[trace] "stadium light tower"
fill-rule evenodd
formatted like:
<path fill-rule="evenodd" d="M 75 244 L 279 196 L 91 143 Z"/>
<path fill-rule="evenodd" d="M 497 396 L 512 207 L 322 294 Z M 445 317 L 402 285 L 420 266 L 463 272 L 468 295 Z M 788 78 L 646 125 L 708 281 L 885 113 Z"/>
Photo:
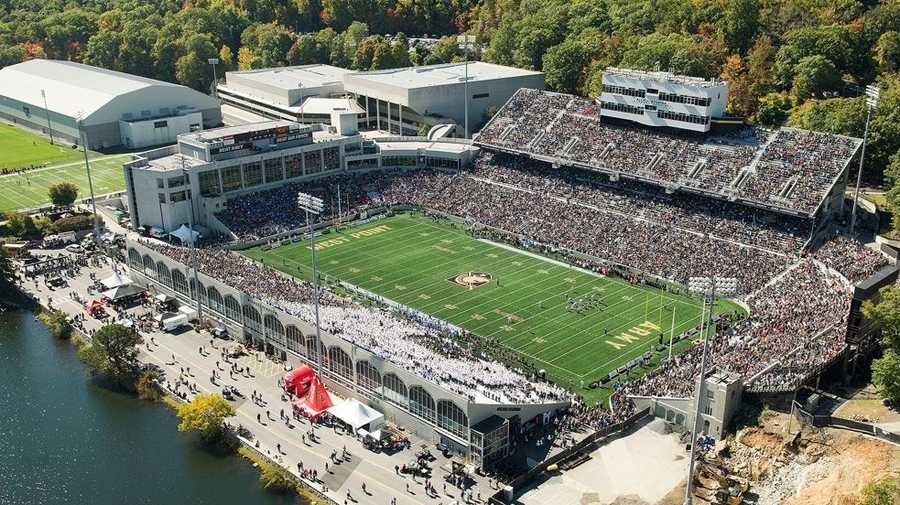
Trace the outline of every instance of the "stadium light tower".
<path fill-rule="evenodd" d="M 870 117 L 872 110 L 876 108 L 880 97 L 880 89 L 874 85 L 870 85 L 866 87 L 866 96 L 867 112 L 863 142 L 858 171 L 851 218 L 850 235 L 854 236 L 857 211 L 857 206 L 860 188 L 866 144 L 868 135 Z"/>
<path fill-rule="evenodd" d="M 94 240 L 97 245 L 100 245 L 100 238 L 99 217 L 97 212 L 96 201 L 93 187 L 90 167 L 87 150 L 87 139 L 82 117 L 83 112 L 79 111 L 76 114 L 76 126 L 79 132 L 83 153 L 84 161 L 88 182 L 93 215 L 94 227 Z"/>
<path fill-rule="evenodd" d="M 202 315 L 203 317 L 200 291 L 200 287 L 196 257 L 195 232 L 193 228 L 194 222 L 193 194 L 189 184 L 188 191 L 190 195 L 189 201 L 190 211 L 188 214 L 189 220 L 189 236 L 191 260 L 193 272 L 195 287 L 194 291 L 196 296 L 197 308 L 197 315 L 198 323 L 202 325 Z M 189 176 L 185 162 L 187 157 L 180 155 L 181 169 L 185 181 L 189 181 Z"/>
<path fill-rule="evenodd" d="M 214 80 L 213 78 L 212 86 L 213 96 L 218 99 L 217 87 L 216 65 L 220 63 L 218 58 L 208 58 L 208 64 L 212 65 L 212 69 Z"/>
<path fill-rule="evenodd" d="M 310 214 L 320 215 L 324 208 L 324 202 L 318 198 L 303 192 L 298 192 L 297 199 L 297 206 L 305 211 L 308 230 L 310 236 L 312 255 L 312 270 L 314 303 L 315 309 L 316 349 L 318 372 L 320 376 L 323 376 L 322 363 L 322 346 L 320 334 L 319 303 L 319 296 L 317 274 L 317 256 L 315 242 L 315 236 L 311 225 Z"/>
<path fill-rule="evenodd" d="M 737 280 L 733 278 L 715 277 L 691 277 L 687 285 L 691 291 L 701 295 L 703 302 L 701 314 L 702 353 L 700 377 L 696 395 L 695 417 L 691 434 L 691 448 L 684 505 L 691 505 L 693 496 L 693 476 L 695 459 L 697 435 L 700 426 L 701 404 L 705 383 L 709 336 L 716 299 L 716 295 L 731 296 L 737 291 Z M 703 331 L 703 318 L 706 313 L 706 327 Z"/>

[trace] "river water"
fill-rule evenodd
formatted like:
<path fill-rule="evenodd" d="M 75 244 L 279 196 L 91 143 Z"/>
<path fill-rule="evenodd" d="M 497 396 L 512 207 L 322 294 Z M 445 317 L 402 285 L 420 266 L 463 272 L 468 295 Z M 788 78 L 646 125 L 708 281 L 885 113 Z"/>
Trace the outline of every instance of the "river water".
<path fill-rule="evenodd" d="M 134 504 L 286 505 L 297 500 L 272 495 L 261 489 L 256 470 L 236 456 L 218 457 L 198 446 L 194 436 L 177 432 L 177 418 L 168 408 L 104 389 L 93 384 L 71 344 L 52 338 L 45 326 L 26 311 L 0 312 L 0 505 L 111 505 Z"/>

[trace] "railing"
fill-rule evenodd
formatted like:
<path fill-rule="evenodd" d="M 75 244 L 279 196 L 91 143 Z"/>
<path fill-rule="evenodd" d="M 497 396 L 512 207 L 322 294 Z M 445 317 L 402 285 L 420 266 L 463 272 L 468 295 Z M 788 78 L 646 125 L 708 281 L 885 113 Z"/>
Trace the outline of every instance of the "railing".
<path fill-rule="evenodd" d="M 798 402 L 794 401 L 794 411 L 797 418 L 801 423 L 817 427 L 829 427 L 853 431 L 872 436 L 888 442 L 900 445 L 900 434 L 894 433 L 883 429 L 873 424 L 866 423 L 830 415 L 816 415 L 803 409 Z"/>

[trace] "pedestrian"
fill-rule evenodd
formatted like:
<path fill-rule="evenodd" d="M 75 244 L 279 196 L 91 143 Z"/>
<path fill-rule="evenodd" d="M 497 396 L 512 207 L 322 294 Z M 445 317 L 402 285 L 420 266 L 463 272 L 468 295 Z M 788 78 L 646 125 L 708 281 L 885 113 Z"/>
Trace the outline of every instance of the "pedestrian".
<path fill-rule="evenodd" d="M 283 453 L 282 452 L 280 444 L 280 442 L 276 444 L 277 449 L 279 454 Z"/>
<path fill-rule="evenodd" d="M 257 419 L 258 423 L 262 424 L 261 423 L 261 416 L 258 412 L 257 415 Z"/>

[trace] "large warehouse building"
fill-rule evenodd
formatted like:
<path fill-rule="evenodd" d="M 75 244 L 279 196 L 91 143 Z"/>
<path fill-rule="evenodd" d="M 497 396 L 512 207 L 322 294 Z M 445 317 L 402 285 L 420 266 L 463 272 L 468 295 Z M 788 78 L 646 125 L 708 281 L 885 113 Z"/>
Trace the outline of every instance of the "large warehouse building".
<path fill-rule="evenodd" d="M 226 73 L 226 83 L 218 86 L 219 96 L 225 103 L 275 119 L 283 119 L 301 122 L 328 122 L 332 112 L 353 112 L 358 114 L 360 129 L 375 129 L 406 136 L 415 135 L 438 124 L 455 124 L 457 136 L 464 136 L 466 113 L 463 104 L 468 89 L 468 112 L 469 132 L 478 131 L 492 108 L 499 108 L 520 88 L 544 89 L 544 73 L 475 61 L 468 63 L 454 63 L 365 72 L 355 72 L 327 65 L 312 65 L 232 72 Z"/>
<path fill-rule="evenodd" d="M 79 144 L 79 119 L 90 149 L 100 150 L 116 147 L 136 148 L 174 143 L 178 134 L 218 126 L 221 122 L 221 112 L 218 100 L 184 86 L 66 61 L 35 59 L 0 69 L 0 117 L 8 121 L 45 132 L 52 128 L 54 136 Z"/>

